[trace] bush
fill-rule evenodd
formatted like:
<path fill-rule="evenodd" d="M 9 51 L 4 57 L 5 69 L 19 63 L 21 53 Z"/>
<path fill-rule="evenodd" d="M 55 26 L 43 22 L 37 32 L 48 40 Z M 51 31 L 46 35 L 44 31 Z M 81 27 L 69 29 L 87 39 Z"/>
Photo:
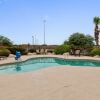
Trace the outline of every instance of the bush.
<path fill-rule="evenodd" d="M 8 57 L 10 53 L 10 51 L 8 49 L 2 48 L 0 50 L 0 56 L 4 56 Z"/>
<path fill-rule="evenodd" d="M 100 57 L 100 48 L 95 48 L 91 51 L 91 55 L 94 56 L 99 55 Z"/>
<path fill-rule="evenodd" d="M 56 47 L 54 51 L 55 54 L 62 54 L 70 51 L 70 46 L 68 45 L 61 45 L 57 47 Z"/>
<path fill-rule="evenodd" d="M 30 49 L 29 52 L 32 53 L 37 51 L 34 49 Z"/>
<path fill-rule="evenodd" d="M 20 47 L 16 49 L 18 50 L 16 51 L 20 51 L 22 55 L 27 55 L 28 52 L 26 51 L 27 50 L 21 47 Z"/>
<path fill-rule="evenodd" d="M 21 55 L 27 55 L 26 49 L 25 49 L 21 47 L 9 47 L 8 49 L 10 50 L 11 54 L 16 54 L 16 51 L 20 51 L 21 53 Z"/>
<path fill-rule="evenodd" d="M 15 54 L 17 49 L 16 47 L 10 47 L 6 49 L 10 50 L 11 54 Z"/>

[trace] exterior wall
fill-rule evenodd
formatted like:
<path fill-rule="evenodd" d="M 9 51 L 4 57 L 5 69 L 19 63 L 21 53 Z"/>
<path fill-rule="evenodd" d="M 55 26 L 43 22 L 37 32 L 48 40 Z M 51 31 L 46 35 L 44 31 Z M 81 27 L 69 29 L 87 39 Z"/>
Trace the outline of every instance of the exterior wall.
<path fill-rule="evenodd" d="M 52 51 L 59 45 L 35 45 L 23 44 L 24 45 L 19 45 L 19 47 L 25 48 L 27 50 L 33 49 L 38 50 L 45 49 L 46 50 L 47 48 L 48 51 Z"/>

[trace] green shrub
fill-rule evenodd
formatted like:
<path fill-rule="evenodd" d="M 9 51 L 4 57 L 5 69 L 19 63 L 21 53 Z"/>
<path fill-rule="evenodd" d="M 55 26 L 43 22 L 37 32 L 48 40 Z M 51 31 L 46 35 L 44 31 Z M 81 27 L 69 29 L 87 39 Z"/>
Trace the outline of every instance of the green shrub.
<path fill-rule="evenodd" d="M 15 54 L 17 49 L 17 47 L 10 47 L 6 49 L 10 50 L 11 54 Z"/>
<path fill-rule="evenodd" d="M 61 45 L 57 47 L 56 47 L 54 51 L 55 54 L 62 54 L 70 51 L 70 46 L 68 45 Z"/>
<path fill-rule="evenodd" d="M 26 51 L 27 50 L 21 47 L 20 47 L 16 49 L 21 52 L 22 55 L 27 55 L 28 52 Z"/>
<path fill-rule="evenodd" d="M 0 50 L 0 56 L 4 56 L 8 57 L 10 53 L 10 51 L 8 49 L 2 48 Z"/>
<path fill-rule="evenodd" d="M 91 51 L 91 55 L 94 56 L 99 55 L 100 57 L 100 48 L 95 48 Z"/>
<path fill-rule="evenodd" d="M 10 50 L 11 54 L 16 54 L 16 51 L 20 51 L 21 53 L 21 55 L 27 55 L 26 49 L 21 47 L 9 47 L 8 49 Z"/>

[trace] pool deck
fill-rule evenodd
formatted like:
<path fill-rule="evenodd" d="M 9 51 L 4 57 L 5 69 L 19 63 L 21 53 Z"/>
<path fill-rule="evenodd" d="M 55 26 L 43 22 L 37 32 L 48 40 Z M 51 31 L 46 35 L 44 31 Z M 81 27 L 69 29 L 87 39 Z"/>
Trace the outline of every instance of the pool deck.
<path fill-rule="evenodd" d="M 48 68 L 32 72 L 23 73 L 17 74 L 4 75 L 0 75 L 0 100 L 100 100 L 100 68 L 96 67 L 86 67 L 88 68 L 82 67 L 51 67 L 53 68 Z M 100 58 L 94 57 L 80 57 L 68 56 L 68 58 L 64 56 L 58 55 L 60 56 L 50 55 L 31 55 L 29 56 L 24 56 L 21 58 L 23 62 L 24 61 L 30 58 L 37 57 L 57 57 L 69 59 L 85 59 L 100 60 Z M 12 56 L 12 58 L 8 58 L 4 60 L 0 60 L 0 64 L 9 63 L 15 62 L 15 60 Z"/>

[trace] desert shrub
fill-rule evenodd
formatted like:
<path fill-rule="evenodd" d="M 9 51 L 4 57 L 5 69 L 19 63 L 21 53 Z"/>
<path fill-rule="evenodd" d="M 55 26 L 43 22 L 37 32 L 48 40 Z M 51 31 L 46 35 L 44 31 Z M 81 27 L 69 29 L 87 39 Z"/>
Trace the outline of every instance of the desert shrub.
<path fill-rule="evenodd" d="M 54 51 L 55 54 L 62 54 L 70 51 L 70 46 L 68 45 L 61 45 L 57 47 L 56 47 Z"/>
<path fill-rule="evenodd" d="M 17 47 L 10 47 L 6 49 L 10 50 L 11 54 L 15 54 L 17 49 Z"/>
<path fill-rule="evenodd" d="M 0 56 L 4 56 L 8 57 L 10 53 L 10 51 L 9 50 L 5 48 L 1 48 L 0 51 Z"/>
<path fill-rule="evenodd" d="M 94 48 L 91 52 L 91 56 L 94 56 L 99 55 L 100 57 L 100 48 Z"/>
<path fill-rule="evenodd" d="M 25 48 L 20 47 L 16 49 L 21 52 L 22 55 L 27 55 L 28 52 L 27 52 Z"/>
<path fill-rule="evenodd" d="M 21 47 L 9 47 L 8 49 L 10 50 L 11 54 L 16 54 L 16 51 L 20 51 L 22 55 L 27 55 L 26 49 Z"/>

